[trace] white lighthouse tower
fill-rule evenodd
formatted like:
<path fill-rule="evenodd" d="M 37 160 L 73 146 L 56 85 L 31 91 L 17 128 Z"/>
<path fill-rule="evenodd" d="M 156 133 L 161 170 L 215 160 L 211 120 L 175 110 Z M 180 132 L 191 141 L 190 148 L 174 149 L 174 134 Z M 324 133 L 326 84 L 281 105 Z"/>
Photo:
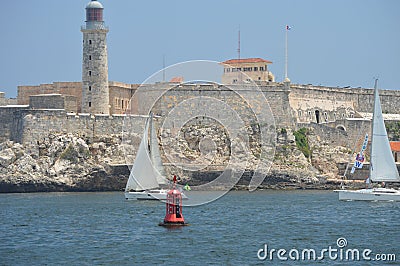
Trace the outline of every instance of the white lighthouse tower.
<path fill-rule="evenodd" d="M 83 34 L 83 53 L 82 76 L 82 113 L 103 114 L 109 114 L 109 97 L 108 74 L 108 69 L 107 48 L 106 37 L 109 29 L 104 25 L 103 16 L 103 7 L 101 3 L 95 0 L 93 0 L 86 5 L 86 24 L 80 28 Z"/>

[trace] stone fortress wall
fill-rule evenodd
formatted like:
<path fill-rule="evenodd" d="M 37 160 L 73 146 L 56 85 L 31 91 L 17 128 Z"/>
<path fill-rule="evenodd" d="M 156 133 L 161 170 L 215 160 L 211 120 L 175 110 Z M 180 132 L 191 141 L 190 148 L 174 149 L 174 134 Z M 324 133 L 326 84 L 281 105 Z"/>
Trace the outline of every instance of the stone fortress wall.
<path fill-rule="evenodd" d="M 294 129 L 304 126 L 312 126 L 322 132 L 331 132 L 324 137 L 333 141 L 338 141 L 343 138 L 343 134 L 347 134 L 347 138 L 356 138 L 361 127 L 367 129 L 371 122 L 356 118 L 363 112 L 371 112 L 373 100 L 373 89 L 349 88 L 331 88 L 319 86 L 290 84 L 280 83 L 260 83 L 260 88 L 268 101 L 275 120 L 276 128 L 289 128 Z M 0 106 L 0 121 L 2 125 L 0 129 L 0 140 L 12 139 L 22 143 L 33 143 L 52 131 L 63 132 L 68 132 L 95 137 L 104 134 L 121 134 L 124 116 L 112 115 L 66 114 L 75 107 L 69 101 L 70 105 L 53 104 L 60 100 L 61 96 L 53 95 L 45 100 L 54 99 L 50 102 L 43 101 L 40 96 L 31 97 L 31 107 L 25 106 L 14 107 Z M 232 91 L 215 88 L 209 85 L 184 85 L 170 90 L 157 100 L 158 91 L 175 85 L 161 83 L 149 85 L 133 98 L 131 109 L 132 114 L 145 115 L 148 108 L 154 105 L 153 112 L 160 115 L 165 115 L 175 106 L 186 99 L 199 96 L 210 97 L 220 99 L 228 103 L 235 111 L 245 114 L 250 111 L 243 107 L 243 99 L 236 97 Z M 110 82 L 111 94 L 113 98 L 115 111 L 118 107 L 128 108 L 128 100 L 136 90 L 137 86 L 122 83 Z M 56 83 L 51 86 L 42 85 L 35 87 L 35 92 L 46 93 L 54 93 L 54 88 L 69 95 L 78 96 L 66 98 L 79 100 L 77 91 L 81 90 L 80 82 L 62 83 Z M 400 91 L 387 91 L 380 91 L 383 113 L 400 114 Z M 26 104 L 27 95 L 22 86 L 19 86 L 18 104 Z M 241 93 L 248 93 L 232 85 L 229 87 Z M 134 116 L 130 119 L 138 119 L 138 124 L 143 123 L 143 119 Z M 344 129 L 346 131 L 337 133 L 334 128 Z M 76 104 L 78 110 L 80 105 Z"/>
<path fill-rule="evenodd" d="M 30 96 L 36 95 L 53 94 L 58 94 L 75 96 L 77 102 L 78 112 L 81 112 L 82 94 L 82 82 L 55 82 L 51 84 L 43 84 L 32 86 L 18 86 L 18 92 L 17 103 L 20 105 L 28 105 L 30 100 Z"/>
<path fill-rule="evenodd" d="M 22 144 L 33 154 L 38 154 L 40 144 L 48 140 L 52 136 L 72 134 L 75 136 L 85 139 L 89 142 L 97 141 L 102 138 L 113 136 L 118 136 L 121 140 L 124 125 L 129 125 L 129 134 L 133 134 L 140 137 L 143 131 L 145 118 L 144 116 L 108 115 L 99 115 L 66 113 L 65 110 L 34 110 L 19 108 L 10 108 L 4 107 L 0 109 L 0 115 L 3 125 L 0 138 L 0 142 L 7 140 L 11 140 Z M 10 115 L 5 116 L 6 112 Z"/>
<path fill-rule="evenodd" d="M 31 86 L 30 85 L 18 86 L 18 97 L 15 102 L 15 104 L 24 105 L 28 105 L 30 102 L 30 97 L 38 95 L 57 94 L 75 97 L 76 101 L 76 108 L 73 110 L 69 109 L 71 112 L 82 113 L 82 82 L 55 82 L 51 84 L 43 84 Z M 127 108 L 127 104 L 139 85 L 137 84 L 128 84 L 120 82 L 109 81 L 109 96 L 110 114 L 123 114 Z M 50 98 L 46 100 L 49 104 L 43 103 L 43 107 L 47 109 L 47 106 L 52 105 Z M 8 104 L 1 99 L 1 93 L 0 95 L 0 107 Z"/>
<path fill-rule="evenodd" d="M 320 116 L 319 122 L 321 123 L 356 117 L 362 117 L 361 112 L 372 113 L 373 105 L 373 89 L 355 88 L 340 88 L 306 85 L 292 84 L 289 99 L 291 107 L 296 112 L 294 115 L 299 122 L 317 122 L 315 111 L 319 111 Z M 382 90 L 379 92 L 381 101 L 383 113 L 400 114 L 400 102 L 400 90 Z"/>
<path fill-rule="evenodd" d="M 66 111 L 67 112 L 76 112 L 77 108 L 77 104 L 76 97 L 71 95 L 52 94 L 48 94 L 42 95 L 38 94 L 40 95 L 34 95 L 30 97 L 29 106 L 32 109 L 61 109 Z"/>
<path fill-rule="evenodd" d="M 17 99 L 15 98 L 7 98 L 6 99 L 5 94 L 4 92 L 0 92 L 0 106 L 11 105 L 17 105 L 18 103 L 17 104 Z"/>

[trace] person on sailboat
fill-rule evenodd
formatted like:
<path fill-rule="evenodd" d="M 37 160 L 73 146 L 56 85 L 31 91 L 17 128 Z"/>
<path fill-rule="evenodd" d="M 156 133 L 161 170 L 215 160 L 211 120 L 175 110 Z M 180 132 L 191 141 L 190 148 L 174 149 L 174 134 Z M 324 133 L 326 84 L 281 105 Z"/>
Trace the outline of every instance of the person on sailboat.
<path fill-rule="evenodd" d="M 367 175 L 366 181 L 365 179 L 366 188 L 369 188 L 370 184 L 370 179 Z"/>
<path fill-rule="evenodd" d="M 186 184 L 184 187 L 184 190 L 189 191 L 192 189 L 190 187 L 189 184 Z"/>

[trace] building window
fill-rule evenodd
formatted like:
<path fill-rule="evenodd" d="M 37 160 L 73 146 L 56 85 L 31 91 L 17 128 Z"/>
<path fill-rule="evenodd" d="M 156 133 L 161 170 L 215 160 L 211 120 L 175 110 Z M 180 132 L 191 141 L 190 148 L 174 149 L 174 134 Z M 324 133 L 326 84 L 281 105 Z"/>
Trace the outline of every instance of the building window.
<path fill-rule="evenodd" d="M 89 44 L 92 44 L 92 40 L 89 40 Z"/>
<path fill-rule="evenodd" d="M 244 73 L 245 72 L 253 70 L 252 69 L 252 67 L 247 67 L 243 68 Z"/>
<path fill-rule="evenodd" d="M 260 71 L 264 71 L 264 67 L 260 67 Z"/>
<path fill-rule="evenodd" d="M 235 79 L 234 78 L 233 83 L 237 83 L 237 79 Z"/>
<path fill-rule="evenodd" d="M 91 70 L 90 72 L 89 70 L 89 76 L 93 75 L 92 74 Z"/>
<path fill-rule="evenodd" d="M 258 71 L 258 67 L 254 67 L 254 71 Z"/>
<path fill-rule="evenodd" d="M 121 100 L 121 108 L 124 109 L 124 100 Z"/>
<path fill-rule="evenodd" d="M 89 101 L 88 106 L 91 107 L 91 102 L 90 103 Z"/>
<path fill-rule="evenodd" d="M 90 54 L 89 56 L 89 60 L 92 60 L 92 56 Z"/>
<path fill-rule="evenodd" d="M 89 85 L 89 91 L 93 90 L 92 89 L 91 85 L 90 87 Z"/>

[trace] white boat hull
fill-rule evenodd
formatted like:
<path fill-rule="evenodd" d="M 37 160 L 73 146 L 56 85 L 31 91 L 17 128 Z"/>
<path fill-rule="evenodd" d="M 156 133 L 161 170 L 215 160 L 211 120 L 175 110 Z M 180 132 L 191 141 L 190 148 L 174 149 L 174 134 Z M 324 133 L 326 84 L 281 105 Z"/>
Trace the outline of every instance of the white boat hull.
<path fill-rule="evenodd" d="M 158 190 L 154 190 L 135 192 L 137 191 L 125 192 L 125 198 L 128 200 L 166 200 L 167 192 L 169 191 L 162 189 Z"/>
<path fill-rule="evenodd" d="M 400 192 L 399 190 L 384 188 L 375 188 L 371 189 L 349 190 L 338 190 L 339 196 L 339 200 L 348 201 L 400 201 Z"/>
<path fill-rule="evenodd" d="M 155 190 L 142 191 L 138 192 L 134 191 L 129 192 L 125 192 L 125 198 L 128 200 L 166 200 L 168 190 L 164 189 L 153 189 Z M 184 199 L 188 199 L 187 196 L 182 193 L 182 198 Z"/>

